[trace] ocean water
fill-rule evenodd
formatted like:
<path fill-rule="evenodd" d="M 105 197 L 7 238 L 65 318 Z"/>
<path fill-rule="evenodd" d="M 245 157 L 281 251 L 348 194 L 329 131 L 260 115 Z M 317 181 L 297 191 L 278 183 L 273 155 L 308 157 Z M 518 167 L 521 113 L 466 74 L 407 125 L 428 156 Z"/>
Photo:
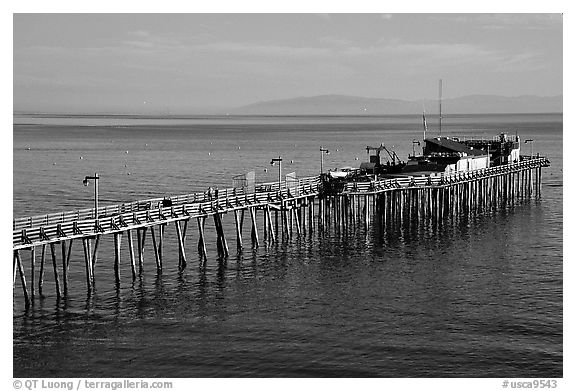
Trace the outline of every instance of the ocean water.
<path fill-rule="evenodd" d="M 195 247 L 199 236 L 191 223 L 186 242 L 188 266 L 182 273 L 177 270 L 178 250 L 174 226 L 166 227 L 163 274 L 158 277 L 148 237 L 142 278 L 132 282 L 125 239 L 122 247 L 121 284 L 114 286 L 112 237 L 102 238 L 96 270 L 96 293 L 86 297 L 82 246 L 74 243 L 70 268 L 70 296 L 57 303 L 48 262 L 43 297 L 25 312 L 19 282 L 14 289 L 13 331 L 14 377 L 561 377 L 563 360 L 562 191 L 562 115 L 458 115 L 443 120 L 443 135 L 492 137 L 503 131 L 534 141 L 533 150 L 549 158 L 552 166 L 543 170 L 542 198 L 521 203 L 514 207 L 446 223 L 441 227 L 426 225 L 383 232 L 362 224 L 346 233 L 328 232 L 295 236 L 288 242 L 245 249 L 243 254 L 235 255 L 233 216 L 223 216 L 231 252 L 230 259 L 218 262 L 212 221 L 207 221 L 209 261 L 202 267 Z M 101 205 L 207 190 L 208 186 L 231 187 L 233 176 L 254 170 L 258 182 L 277 180 L 277 166 L 270 166 L 270 158 L 283 156 L 282 174 L 294 172 L 302 178 L 320 172 L 320 145 L 332 151 L 324 160 L 324 169 L 358 165 L 366 159 L 365 146 L 383 143 L 404 159 L 413 149 L 412 139 L 422 139 L 420 116 L 373 117 L 181 117 L 177 118 L 33 116 L 15 116 L 13 132 L 14 179 L 13 214 L 18 217 L 92 207 L 93 187 L 81 185 L 84 176 L 99 172 Z M 23 252 L 23 261 L 29 274 L 29 252 Z M 530 144 L 522 144 L 523 154 L 530 154 Z M 250 236 L 244 231 L 245 246 Z"/>

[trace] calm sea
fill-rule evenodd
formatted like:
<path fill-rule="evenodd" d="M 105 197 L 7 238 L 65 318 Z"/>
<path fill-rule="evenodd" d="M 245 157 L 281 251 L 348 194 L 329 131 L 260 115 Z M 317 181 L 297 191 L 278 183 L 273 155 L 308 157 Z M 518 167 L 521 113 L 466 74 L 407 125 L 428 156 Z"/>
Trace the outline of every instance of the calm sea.
<path fill-rule="evenodd" d="M 86 298 L 82 246 L 74 242 L 70 270 L 70 298 L 57 304 L 49 267 L 45 275 L 45 296 L 26 313 L 18 281 L 14 290 L 13 337 L 15 377 L 513 377 L 561 377 L 563 360 L 562 191 L 562 115 L 544 115 L 505 115 L 453 116 L 443 120 L 443 135 L 491 137 L 505 131 L 533 141 L 534 152 L 548 156 L 552 166 L 544 170 L 542 197 L 502 211 L 483 214 L 441 227 L 423 226 L 383 232 L 361 225 L 349 232 L 302 235 L 286 243 L 246 250 L 222 263 L 217 260 L 213 229 L 208 223 L 208 263 L 202 268 L 195 248 L 198 236 L 192 224 L 187 237 L 188 267 L 180 274 L 174 226 L 167 226 L 163 274 L 157 277 L 151 249 L 145 255 L 145 274 L 132 283 L 124 240 L 121 286 L 115 287 L 113 273 L 113 239 L 104 236 L 96 269 L 96 293 Z M 14 217 L 18 217 L 92 207 L 94 187 L 81 184 L 84 177 L 99 172 L 101 205 L 203 191 L 210 186 L 231 187 L 233 176 L 254 170 L 258 181 L 275 181 L 278 167 L 270 167 L 270 158 L 283 156 L 283 173 L 295 172 L 300 177 L 318 174 L 320 167 L 320 145 L 332 151 L 324 159 L 324 169 L 358 165 L 366 159 L 365 146 L 383 143 L 404 159 L 413 149 L 412 141 L 423 138 L 419 116 L 375 117 L 206 117 L 184 118 L 15 116 L 13 132 L 14 182 Z M 224 216 L 224 229 L 233 245 L 233 216 Z M 530 154 L 531 145 L 522 143 L 523 154 Z M 29 252 L 22 255 L 29 271 Z"/>

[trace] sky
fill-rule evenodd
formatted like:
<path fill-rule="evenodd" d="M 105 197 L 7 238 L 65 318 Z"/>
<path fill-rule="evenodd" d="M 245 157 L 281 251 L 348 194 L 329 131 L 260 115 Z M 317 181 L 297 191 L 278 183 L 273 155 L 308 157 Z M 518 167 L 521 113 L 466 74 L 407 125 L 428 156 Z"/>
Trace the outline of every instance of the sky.
<path fill-rule="evenodd" d="M 178 113 L 230 108 L 267 100 L 330 94 L 413 100 L 436 99 L 438 92 L 438 79 L 443 78 L 443 97 L 448 98 L 477 94 L 554 96 L 563 93 L 562 66 L 562 16 L 558 14 L 13 14 L 13 111 L 51 112 Z"/>

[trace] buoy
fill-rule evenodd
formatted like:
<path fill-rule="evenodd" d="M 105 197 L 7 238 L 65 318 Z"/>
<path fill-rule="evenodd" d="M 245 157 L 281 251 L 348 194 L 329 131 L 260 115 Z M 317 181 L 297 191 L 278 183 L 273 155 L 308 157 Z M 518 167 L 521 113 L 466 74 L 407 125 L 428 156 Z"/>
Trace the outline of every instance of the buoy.
<path fill-rule="evenodd" d="M 127 154 L 130 152 L 127 150 L 126 153 Z"/>
<path fill-rule="evenodd" d="M 340 151 L 338 150 L 340 149 L 336 149 L 336 152 Z"/>
<path fill-rule="evenodd" d="M 146 146 L 148 146 L 147 142 L 145 145 Z"/>
<path fill-rule="evenodd" d="M 27 147 L 26 150 L 31 150 L 31 148 L 29 147 Z"/>
<path fill-rule="evenodd" d="M 83 158 L 84 157 L 80 156 L 80 160 L 83 160 Z"/>
<path fill-rule="evenodd" d="M 211 154 L 209 151 L 208 153 L 209 157 Z"/>
<path fill-rule="evenodd" d="M 125 164 L 125 167 L 127 167 L 127 164 Z"/>
<path fill-rule="evenodd" d="M 356 157 L 355 156 L 355 160 L 358 160 L 360 158 Z"/>
<path fill-rule="evenodd" d="M 267 168 L 264 168 L 264 172 L 267 172 L 268 171 Z"/>
<path fill-rule="evenodd" d="M 292 160 L 290 160 L 291 165 L 294 161 Z"/>
<path fill-rule="evenodd" d="M 127 175 L 131 175 L 130 171 L 129 173 L 128 171 Z"/>
<path fill-rule="evenodd" d="M 56 162 L 53 162 L 53 165 L 56 165 Z"/>
<path fill-rule="evenodd" d="M 240 148 L 242 147 L 238 146 L 238 150 L 242 149 Z"/>

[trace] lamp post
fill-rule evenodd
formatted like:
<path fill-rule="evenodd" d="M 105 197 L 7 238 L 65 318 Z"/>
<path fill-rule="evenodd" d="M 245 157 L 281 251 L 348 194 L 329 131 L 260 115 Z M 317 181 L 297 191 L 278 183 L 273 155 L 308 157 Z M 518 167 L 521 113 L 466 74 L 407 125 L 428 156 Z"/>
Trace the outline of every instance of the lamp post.
<path fill-rule="evenodd" d="M 321 175 L 323 172 L 323 158 L 324 154 L 328 154 L 330 153 L 329 150 L 322 147 L 321 146 L 319 150 L 321 153 Z"/>
<path fill-rule="evenodd" d="M 94 180 L 95 185 L 94 186 L 94 216 L 96 220 L 98 217 L 98 189 L 99 179 L 98 173 L 95 173 L 94 176 L 86 176 L 84 180 L 83 181 L 84 186 L 88 186 L 89 180 Z"/>
<path fill-rule="evenodd" d="M 534 140 L 532 139 L 526 139 L 525 142 L 526 143 L 530 142 L 531 144 L 531 159 L 533 156 L 533 146 Z"/>
<path fill-rule="evenodd" d="M 270 163 L 273 167 L 275 164 L 275 163 L 279 163 L 278 167 L 279 167 L 278 177 L 279 193 L 281 190 L 281 167 L 282 159 L 280 155 L 278 158 L 273 158 Z"/>

